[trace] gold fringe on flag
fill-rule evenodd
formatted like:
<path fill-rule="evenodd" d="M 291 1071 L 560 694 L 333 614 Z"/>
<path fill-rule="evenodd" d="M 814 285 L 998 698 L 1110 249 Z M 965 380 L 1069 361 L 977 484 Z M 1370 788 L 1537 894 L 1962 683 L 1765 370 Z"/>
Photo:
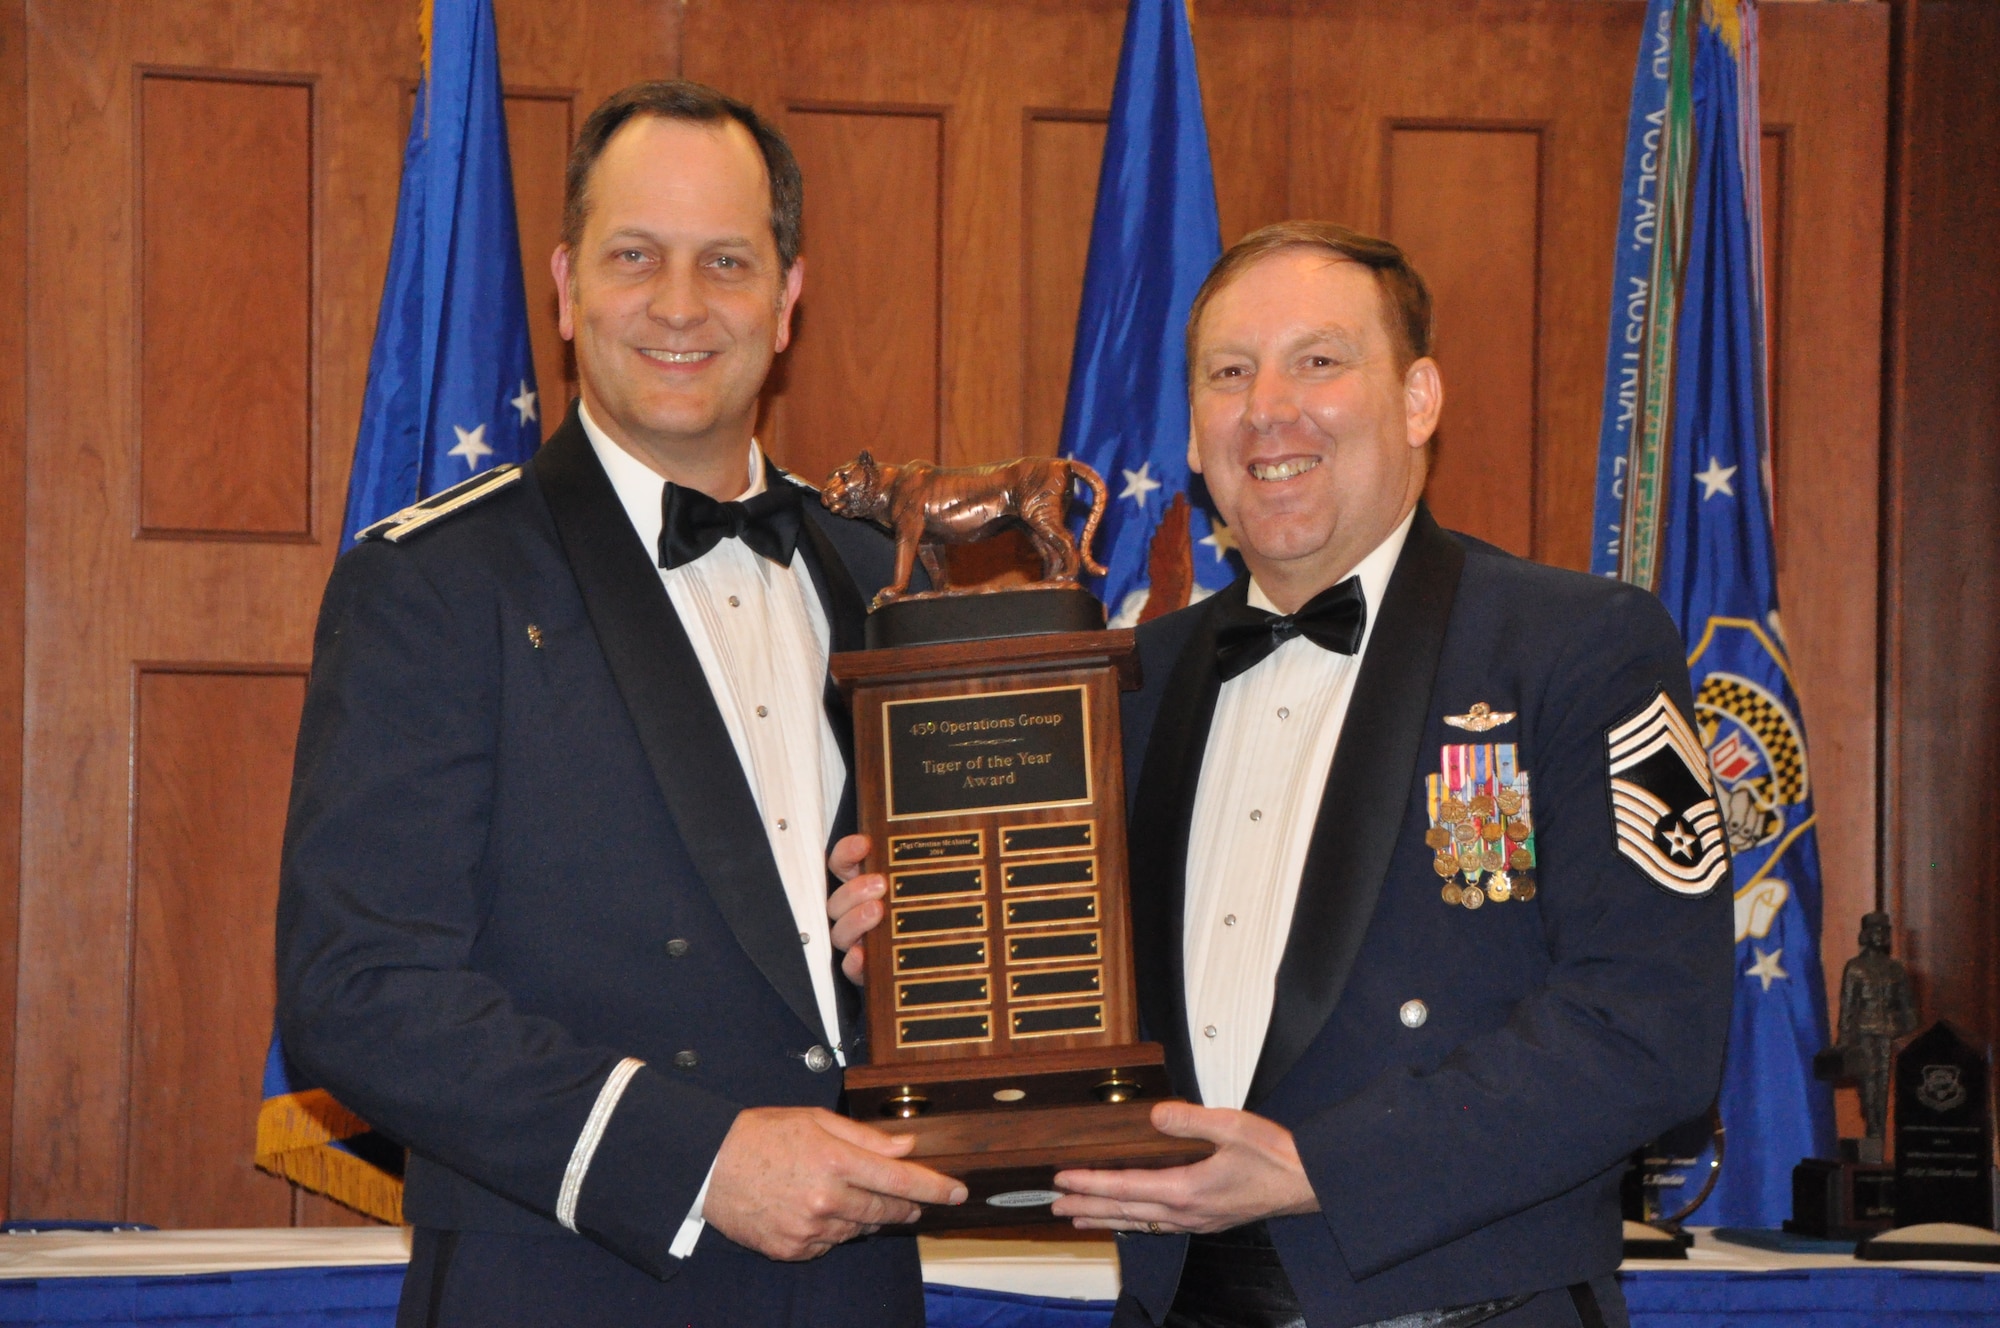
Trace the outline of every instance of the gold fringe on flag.
<path fill-rule="evenodd" d="M 316 1089 L 265 1099 L 258 1116 L 255 1165 L 384 1223 L 401 1224 L 403 1182 L 351 1153 L 331 1146 L 334 1142 L 368 1132 L 372 1127 L 322 1090 Z"/>

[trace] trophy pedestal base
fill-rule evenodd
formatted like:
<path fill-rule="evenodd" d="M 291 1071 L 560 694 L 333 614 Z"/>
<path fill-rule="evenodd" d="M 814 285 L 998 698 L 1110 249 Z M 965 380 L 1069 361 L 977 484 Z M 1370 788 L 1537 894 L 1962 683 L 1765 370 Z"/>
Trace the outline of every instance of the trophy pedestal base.
<path fill-rule="evenodd" d="M 964 1205 L 927 1207 L 920 1222 L 896 1229 L 924 1232 L 1061 1222 L 1048 1208 L 1057 1196 L 1052 1178 L 1064 1169 L 1154 1169 L 1192 1164 L 1215 1151 L 1207 1141 L 1175 1138 L 1159 1133 L 1149 1121 L 1152 1099 L 1114 1104 L 970 1112 L 877 1122 L 888 1133 L 913 1135 L 917 1141 L 908 1158 L 966 1183 L 970 1194 Z"/>
<path fill-rule="evenodd" d="M 1678 1228 L 1667 1228 L 1626 1218 L 1623 1223 L 1623 1259 L 1649 1259 L 1686 1260 L 1687 1250 L 1692 1243 L 1692 1235 Z"/>
<path fill-rule="evenodd" d="M 1809 1158 L 1796 1165 L 1793 1174 L 1793 1217 L 1783 1223 L 1784 1230 L 1795 1234 L 1834 1239 L 1858 1238 L 1889 1229 L 1895 1221 L 1895 1175 L 1893 1165 Z"/>
<path fill-rule="evenodd" d="M 1881 1233 L 1861 1242 L 1855 1253 L 1857 1259 L 1872 1261 L 1895 1261 L 1908 1260 L 2000 1263 L 2000 1234 L 1986 1228 L 1947 1222 L 1921 1224 Z"/>

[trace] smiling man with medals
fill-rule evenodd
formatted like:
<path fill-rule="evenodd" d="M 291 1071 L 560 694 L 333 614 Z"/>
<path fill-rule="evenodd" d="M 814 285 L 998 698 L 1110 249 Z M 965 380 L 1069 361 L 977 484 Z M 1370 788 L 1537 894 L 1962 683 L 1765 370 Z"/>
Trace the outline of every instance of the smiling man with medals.
<path fill-rule="evenodd" d="M 1421 501 L 1442 394 L 1424 285 L 1395 246 L 1322 223 L 1285 223 L 1252 234 L 1221 258 L 1190 316 L 1191 467 L 1202 474 L 1251 574 L 1209 600 L 1140 629 L 1144 684 L 1124 709 L 1138 995 L 1146 1034 L 1164 1043 L 1176 1091 L 1190 1100 L 1154 1109 L 1161 1131 L 1214 1142 L 1212 1158 L 1171 1171 L 1061 1173 L 1056 1213 L 1122 1233 L 1119 1325 L 1452 1328 L 1625 1323 L 1614 1274 L 1620 1258 L 1619 1178 L 1630 1150 L 1709 1106 L 1719 1078 L 1731 995 L 1731 912 L 1726 832 L 1698 737 L 1680 637 L 1657 600 L 1628 586 L 1536 565 L 1438 527 Z"/>

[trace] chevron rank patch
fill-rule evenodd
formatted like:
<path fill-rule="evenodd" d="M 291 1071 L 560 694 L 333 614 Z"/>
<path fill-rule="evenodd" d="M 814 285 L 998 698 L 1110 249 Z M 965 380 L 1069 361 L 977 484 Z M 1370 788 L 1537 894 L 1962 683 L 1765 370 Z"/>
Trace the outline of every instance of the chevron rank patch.
<path fill-rule="evenodd" d="M 1618 850 L 1659 887 L 1677 895 L 1700 897 L 1712 891 L 1727 873 L 1729 862 L 1725 831 L 1704 748 L 1692 727 L 1663 690 L 1638 712 L 1607 730 L 1610 790 Z"/>

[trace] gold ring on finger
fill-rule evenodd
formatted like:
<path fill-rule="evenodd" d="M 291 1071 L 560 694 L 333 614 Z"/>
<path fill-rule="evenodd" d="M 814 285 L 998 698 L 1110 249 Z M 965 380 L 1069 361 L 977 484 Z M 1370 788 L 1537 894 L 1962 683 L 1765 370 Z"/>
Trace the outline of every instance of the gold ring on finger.
<path fill-rule="evenodd" d="M 1157 1221 L 1149 1221 L 1145 1224 L 1145 1228 L 1148 1234 L 1157 1235 L 1162 1234 L 1161 1227 Z"/>

